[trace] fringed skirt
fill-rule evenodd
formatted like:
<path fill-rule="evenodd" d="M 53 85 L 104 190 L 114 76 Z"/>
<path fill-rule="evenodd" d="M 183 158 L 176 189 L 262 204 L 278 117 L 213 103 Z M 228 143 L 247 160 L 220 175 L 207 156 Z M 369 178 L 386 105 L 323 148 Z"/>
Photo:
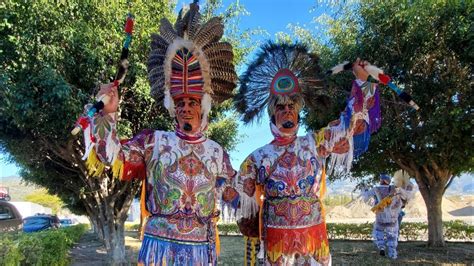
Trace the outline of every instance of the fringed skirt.
<path fill-rule="evenodd" d="M 330 261 L 330 257 L 329 246 L 327 237 L 326 224 L 323 222 L 320 224 L 305 228 L 286 229 L 272 228 L 266 228 L 266 237 L 265 241 L 266 257 L 266 265 L 328 265 Z"/>
<path fill-rule="evenodd" d="M 213 245 L 209 250 L 209 242 L 204 242 L 200 243 L 188 242 L 167 239 L 145 234 L 139 254 L 138 263 L 142 265 L 157 265 L 168 266 L 177 265 L 202 266 L 211 264 L 213 265 L 217 265 L 217 259 L 215 245 Z"/>

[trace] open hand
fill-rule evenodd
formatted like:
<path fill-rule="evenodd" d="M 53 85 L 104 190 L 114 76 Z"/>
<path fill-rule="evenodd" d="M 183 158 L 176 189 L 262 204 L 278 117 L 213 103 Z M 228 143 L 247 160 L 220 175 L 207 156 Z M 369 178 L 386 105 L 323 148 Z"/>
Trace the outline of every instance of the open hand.
<path fill-rule="evenodd" d="M 97 95 L 96 99 L 98 100 L 102 99 L 105 105 L 104 106 L 103 111 L 106 113 L 113 113 L 117 111 L 119 103 L 118 90 L 117 86 L 114 85 L 114 83 L 107 83 L 109 84 L 104 84 L 100 86 L 100 89 L 98 94 Z M 107 96 L 109 96 L 105 98 L 102 97 Z M 108 98 L 108 102 L 106 99 Z"/>
<path fill-rule="evenodd" d="M 356 78 L 361 80 L 363 81 L 367 81 L 369 74 L 364 68 L 366 66 L 370 64 L 370 63 L 364 60 L 362 60 L 359 58 L 357 58 L 353 65 L 352 69 L 354 74 Z"/>

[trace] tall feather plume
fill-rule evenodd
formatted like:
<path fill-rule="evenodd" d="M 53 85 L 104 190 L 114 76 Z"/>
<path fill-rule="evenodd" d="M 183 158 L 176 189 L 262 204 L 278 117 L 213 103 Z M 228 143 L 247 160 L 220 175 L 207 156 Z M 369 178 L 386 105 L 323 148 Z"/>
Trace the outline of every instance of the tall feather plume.
<path fill-rule="evenodd" d="M 178 36 L 171 23 L 165 18 L 162 18 L 160 22 L 160 34 L 163 39 L 168 43 L 171 44 Z"/>
<path fill-rule="evenodd" d="M 161 35 L 153 34 L 152 35 L 151 49 L 148 61 L 148 77 L 150 82 L 151 88 L 151 93 L 152 97 L 159 101 L 163 100 L 163 89 L 165 84 L 165 80 L 163 64 L 164 62 L 168 45 L 167 41 L 160 36 Z"/>
<path fill-rule="evenodd" d="M 187 31 L 188 38 L 192 40 L 195 36 L 196 32 L 200 25 L 200 22 L 201 16 L 199 12 L 199 5 L 195 2 L 191 4 L 190 5 L 189 9 L 187 12 L 184 18 L 182 19 L 187 21 L 185 31 Z"/>
<path fill-rule="evenodd" d="M 221 54 L 229 54 L 229 53 L 233 55 L 233 49 L 230 43 L 226 42 L 214 42 L 216 43 L 211 43 L 204 46 L 202 49 L 208 58 L 213 57 L 217 57 Z"/>
<path fill-rule="evenodd" d="M 222 38 L 224 31 L 224 26 L 222 23 L 222 19 L 219 17 L 213 17 L 201 27 L 199 29 L 193 40 L 197 46 L 202 47 L 206 45 L 206 44 L 213 43 L 218 41 Z"/>
<path fill-rule="evenodd" d="M 402 170 L 399 170 L 395 172 L 394 176 L 393 181 L 396 187 L 403 188 L 404 188 L 408 185 L 410 181 L 409 182 L 410 177 L 408 173 Z"/>
<path fill-rule="evenodd" d="M 186 26 L 186 20 L 185 22 L 184 17 L 187 13 L 187 9 L 185 8 L 183 8 L 179 11 L 177 19 L 174 25 L 177 35 L 183 37 L 185 28 Z"/>

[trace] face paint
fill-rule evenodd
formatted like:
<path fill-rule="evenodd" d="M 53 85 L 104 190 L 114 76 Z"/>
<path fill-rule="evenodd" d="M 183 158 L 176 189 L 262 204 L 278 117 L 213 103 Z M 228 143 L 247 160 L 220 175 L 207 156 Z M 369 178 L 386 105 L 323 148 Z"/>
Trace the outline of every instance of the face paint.
<path fill-rule="evenodd" d="M 193 134 L 197 133 L 200 129 L 201 122 L 202 118 L 201 113 L 201 105 L 200 100 L 195 98 L 186 97 L 179 99 L 175 102 L 176 110 L 176 118 L 178 122 L 178 127 L 188 133 Z"/>
<path fill-rule="evenodd" d="M 287 104 L 278 104 L 276 105 L 274 117 L 275 117 L 275 126 L 282 132 L 286 134 L 293 134 L 297 130 L 298 118 L 298 110 L 296 110 L 295 106 L 292 102 Z"/>
<path fill-rule="evenodd" d="M 282 124 L 283 128 L 288 129 L 292 128 L 296 125 L 294 123 L 290 121 L 287 121 Z"/>
<path fill-rule="evenodd" d="M 183 129 L 188 132 L 192 131 L 192 125 L 188 123 L 184 123 Z"/>

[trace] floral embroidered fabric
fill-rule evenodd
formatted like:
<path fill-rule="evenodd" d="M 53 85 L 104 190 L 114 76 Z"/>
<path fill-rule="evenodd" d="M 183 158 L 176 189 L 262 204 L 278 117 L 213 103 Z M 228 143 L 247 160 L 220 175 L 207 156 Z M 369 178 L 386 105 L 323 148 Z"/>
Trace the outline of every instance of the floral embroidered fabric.
<path fill-rule="evenodd" d="M 376 88 L 373 84 L 365 83 L 360 86 L 354 81 L 352 94 L 346 109 L 338 119 L 316 133 L 309 133 L 305 136 L 296 137 L 292 142 L 286 144 L 276 140 L 258 149 L 248 156 L 241 166 L 237 181 L 240 193 L 241 206 L 240 217 L 248 219 L 255 216 L 259 210 L 263 213 L 260 223 L 263 223 L 261 237 L 264 242 L 266 263 L 272 265 L 282 265 L 289 262 L 296 263 L 296 257 L 310 264 L 315 262 L 326 264 L 330 261 L 330 256 L 321 201 L 321 197 L 324 192 L 326 162 L 329 158 L 329 168 L 349 171 L 355 151 L 361 153 L 367 149 L 368 141 L 370 134 L 370 123 L 369 110 L 374 107 Z M 258 190 L 259 186 L 263 187 L 264 203 L 259 207 Z M 362 140 L 355 140 L 363 136 Z"/>
<path fill-rule="evenodd" d="M 215 239 L 215 226 L 219 212 L 217 208 L 218 202 L 229 203 L 221 201 L 223 190 L 232 183 L 235 172 L 232 168 L 228 156 L 216 142 L 205 138 L 198 142 L 189 142 L 185 139 L 181 138 L 174 132 L 169 132 L 145 130 L 130 140 L 119 142 L 116 136 L 115 121 L 114 114 L 106 115 L 102 114 L 96 116 L 92 124 L 92 129 L 97 155 L 101 161 L 111 163 L 116 159 L 122 161 L 124 168 L 121 176 L 126 179 L 137 178 L 144 178 L 146 190 L 145 197 L 146 209 L 150 214 L 143 231 L 149 240 L 142 245 L 142 249 L 158 245 L 164 239 L 176 241 L 182 241 L 182 244 L 195 243 L 214 245 Z M 236 201 L 237 194 L 229 201 Z M 172 247 L 168 243 L 161 248 Z M 140 254 L 152 254 L 143 250 Z M 149 258 L 140 258 L 140 261 L 147 261 Z M 157 256 L 150 259 L 156 260 Z"/>

